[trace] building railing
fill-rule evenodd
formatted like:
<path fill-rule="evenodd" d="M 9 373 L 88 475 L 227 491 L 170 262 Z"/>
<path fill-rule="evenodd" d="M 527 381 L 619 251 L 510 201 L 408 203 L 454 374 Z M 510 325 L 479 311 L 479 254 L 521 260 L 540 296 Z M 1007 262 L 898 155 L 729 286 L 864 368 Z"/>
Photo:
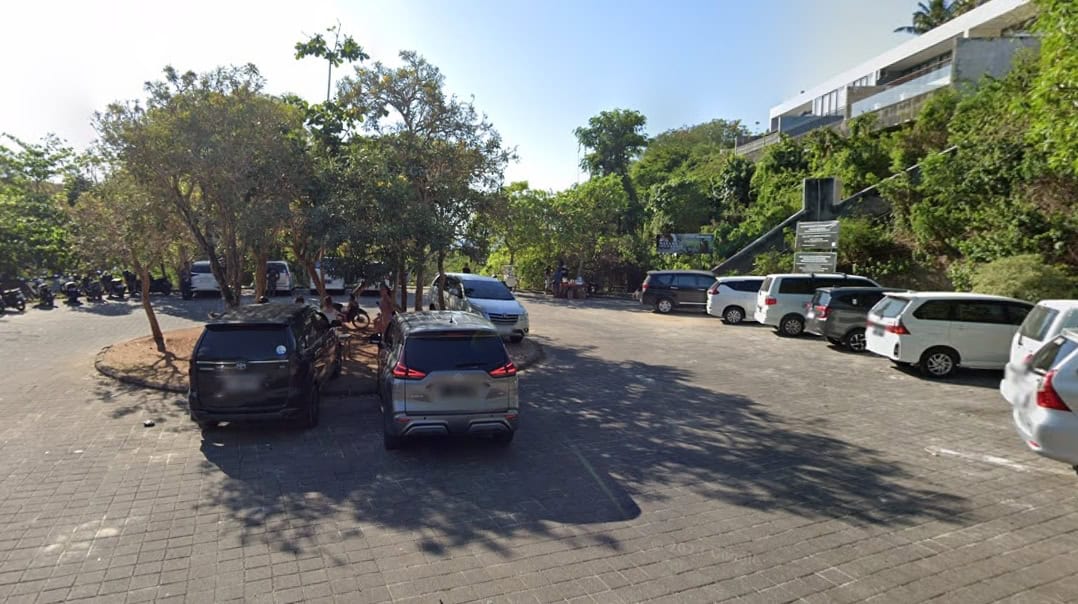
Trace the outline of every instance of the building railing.
<path fill-rule="evenodd" d="M 851 118 L 875 111 L 948 85 L 951 83 L 952 64 L 948 63 L 943 66 L 918 76 L 861 100 L 854 102 L 851 106 Z"/>

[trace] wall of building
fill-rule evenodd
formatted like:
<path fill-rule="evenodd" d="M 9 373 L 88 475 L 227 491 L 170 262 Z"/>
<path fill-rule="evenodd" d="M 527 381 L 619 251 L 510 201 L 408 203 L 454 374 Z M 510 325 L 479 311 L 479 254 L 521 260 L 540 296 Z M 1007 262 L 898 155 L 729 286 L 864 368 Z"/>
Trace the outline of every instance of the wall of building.
<path fill-rule="evenodd" d="M 1014 59 L 1019 52 L 1028 49 L 1036 52 L 1039 48 L 1039 38 L 1024 36 L 1022 37 L 990 38 L 960 38 L 956 40 L 952 76 L 952 83 L 959 87 L 975 85 L 986 75 L 996 78 L 1004 76 L 1010 69 Z"/>

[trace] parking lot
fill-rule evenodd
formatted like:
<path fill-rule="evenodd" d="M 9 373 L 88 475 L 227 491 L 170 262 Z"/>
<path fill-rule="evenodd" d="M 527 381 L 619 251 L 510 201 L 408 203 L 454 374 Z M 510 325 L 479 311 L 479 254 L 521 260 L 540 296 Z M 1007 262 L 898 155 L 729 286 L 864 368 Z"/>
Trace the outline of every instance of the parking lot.
<path fill-rule="evenodd" d="M 146 320 L 136 303 L 30 312 L 0 318 L 4 372 L 0 385 L 0 598 L 6 601 L 294 601 L 644 601 L 839 601 L 1066 602 L 1078 599 L 1078 478 L 1067 468 L 1029 454 L 1015 434 L 994 372 L 965 372 L 946 382 L 929 381 L 878 357 L 841 352 L 814 338 L 784 339 L 756 325 L 727 326 L 703 314 L 656 315 L 627 300 L 572 301 L 526 296 L 534 338 L 544 346 L 545 359 L 521 374 L 521 431 L 507 450 L 484 442 L 430 441 L 385 452 L 374 398 L 326 398 L 319 428 L 226 426 L 203 435 L 185 418 L 183 397 L 133 389 L 96 375 L 91 361 L 101 346 L 146 333 Z M 220 302 L 169 299 L 161 317 L 165 329 L 191 325 Z"/>

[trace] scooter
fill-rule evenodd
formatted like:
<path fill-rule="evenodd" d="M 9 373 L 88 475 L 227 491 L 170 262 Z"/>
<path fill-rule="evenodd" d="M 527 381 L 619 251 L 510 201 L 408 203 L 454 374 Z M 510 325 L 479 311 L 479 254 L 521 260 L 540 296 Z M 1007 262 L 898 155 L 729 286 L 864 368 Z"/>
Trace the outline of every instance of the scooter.
<path fill-rule="evenodd" d="M 370 324 L 370 318 L 368 314 L 362 307 L 356 306 L 350 306 L 346 309 L 341 303 L 335 303 L 334 305 L 339 313 L 341 313 L 343 323 L 349 323 L 358 330 Z"/>
<path fill-rule="evenodd" d="M 65 302 L 69 305 L 80 305 L 81 303 L 79 300 L 80 289 L 79 284 L 75 281 L 69 281 L 64 284 L 63 292 L 67 298 Z"/>
<path fill-rule="evenodd" d="M 20 312 L 25 311 L 26 300 L 20 288 L 16 288 L 12 289 L 3 290 L 0 300 L 3 300 L 0 304 L 0 310 L 7 307 L 15 308 Z"/>
<path fill-rule="evenodd" d="M 116 277 L 115 278 L 103 279 L 103 284 L 106 290 L 107 295 L 109 299 L 125 300 L 126 288 L 122 278 Z"/>
<path fill-rule="evenodd" d="M 45 308 L 54 308 L 54 296 L 49 286 L 46 282 L 41 282 L 37 288 L 37 295 L 39 302 L 39 306 Z"/>
<path fill-rule="evenodd" d="M 161 293 L 167 296 L 172 293 L 172 285 L 167 277 L 155 278 L 151 277 L 149 289 L 150 293 Z M 141 279 L 135 278 L 134 282 L 129 284 L 130 295 L 134 296 L 137 295 L 141 296 Z"/>
<path fill-rule="evenodd" d="M 83 290 L 88 300 L 95 302 L 104 302 L 104 291 L 101 282 L 87 278 L 84 282 Z M 70 286 L 74 285 L 77 291 L 79 286 L 73 282 L 69 282 L 65 288 L 70 300 Z M 77 292 L 76 290 L 76 303 L 77 301 Z"/>

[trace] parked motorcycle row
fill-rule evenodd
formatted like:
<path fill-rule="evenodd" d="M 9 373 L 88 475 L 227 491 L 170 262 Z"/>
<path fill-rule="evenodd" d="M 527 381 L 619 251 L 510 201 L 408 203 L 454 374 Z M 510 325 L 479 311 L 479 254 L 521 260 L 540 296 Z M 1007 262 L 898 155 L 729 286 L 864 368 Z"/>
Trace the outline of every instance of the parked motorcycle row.
<path fill-rule="evenodd" d="M 30 281 L 20 280 L 19 287 L 7 288 L 0 291 L 0 311 L 11 309 L 24 312 L 29 301 L 36 300 L 36 305 L 41 308 L 51 308 L 55 306 L 56 294 L 62 294 L 67 305 L 82 305 L 81 299 L 95 303 L 101 303 L 107 300 L 124 300 L 128 297 L 141 296 L 141 281 L 133 272 L 125 271 L 119 276 L 115 276 L 108 272 L 99 271 L 81 276 L 75 275 L 64 278 L 58 275 L 49 279 L 39 278 Z M 149 292 L 170 295 L 174 288 L 167 277 L 151 278 Z"/>

